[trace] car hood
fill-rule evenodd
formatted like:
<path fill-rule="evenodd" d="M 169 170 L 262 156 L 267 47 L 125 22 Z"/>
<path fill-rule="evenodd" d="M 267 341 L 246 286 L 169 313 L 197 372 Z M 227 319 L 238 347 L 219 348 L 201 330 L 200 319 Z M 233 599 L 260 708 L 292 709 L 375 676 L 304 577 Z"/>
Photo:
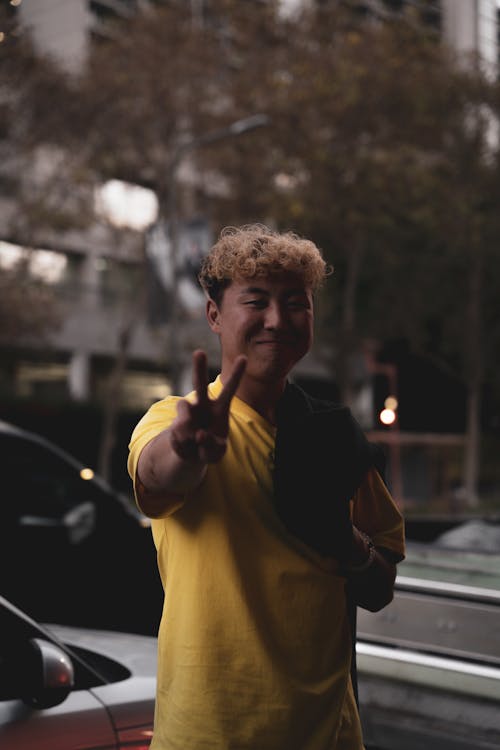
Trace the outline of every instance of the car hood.
<path fill-rule="evenodd" d="M 129 677 L 92 688 L 91 692 L 106 708 L 116 730 L 120 747 L 144 747 L 149 744 L 152 735 L 156 685 L 156 669 L 157 641 L 155 637 L 117 632 L 86 629 L 76 627 L 47 624 L 46 628 L 70 648 L 80 648 L 100 654 L 119 663 L 128 669 L 130 673 Z"/>
<path fill-rule="evenodd" d="M 113 659 L 126 667 L 134 677 L 156 677 L 157 649 L 157 641 L 155 637 L 142 635 L 101 630 L 97 630 L 54 624 L 46 624 L 45 627 L 66 645 L 94 651 L 108 658 Z"/>

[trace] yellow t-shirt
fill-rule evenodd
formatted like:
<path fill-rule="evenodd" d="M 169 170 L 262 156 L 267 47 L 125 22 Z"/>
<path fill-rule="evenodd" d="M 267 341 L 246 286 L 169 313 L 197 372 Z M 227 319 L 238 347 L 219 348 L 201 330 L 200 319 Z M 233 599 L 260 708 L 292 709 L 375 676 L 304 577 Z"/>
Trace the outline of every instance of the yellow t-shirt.
<path fill-rule="evenodd" d="M 344 580 L 335 561 L 320 556 L 288 533 L 274 511 L 272 501 L 272 460 L 276 428 L 237 397 L 232 399 L 227 452 L 219 463 L 210 465 L 201 486 L 185 498 L 185 504 L 169 516 L 152 520 L 152 530 L 165 599 L 158 640 L 158 672 L 154 735 L 150 750 L 359 750 L 363 748 L 359 719 L 350 682 L 351 639 L 345 603 Z M 353 519 L 375 542 L 404 555 L 402 517 L 376 472 L 371 472 L 353 500 Z M 145 444 L 171 423 L 176 413 L 177 397 L 170 397 L 153 405 L 135 428 L 130 442 L 129 473 L 134 479 L 139 455 Z M 222 387 L 219 377 L 209 388 L 209 396 L 215 399 Z"/>

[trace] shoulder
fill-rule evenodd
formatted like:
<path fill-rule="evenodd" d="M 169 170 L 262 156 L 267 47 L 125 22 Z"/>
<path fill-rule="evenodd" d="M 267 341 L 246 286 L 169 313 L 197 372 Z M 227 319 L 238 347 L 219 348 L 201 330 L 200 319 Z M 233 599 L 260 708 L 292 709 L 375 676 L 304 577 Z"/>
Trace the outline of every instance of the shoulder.
<path fill-rule="evenodd" d="M 152 404 L 136 425 L 133 431 L 130 439 L 129 448 L 130 452 L 141 451 L 144 446 L 149 442 L 158 434 L 169 426 L 174 419 L 177 413 L 177 407 L 180 397 L 174 396 L 169 396 Z"/>
<path fill-rule="evenodd" d="M 295 411 L 306 430 L 314 431 L 319 439 L 327 439 L 331 445 L 349 443 L 349 449 L 366 449 L 368 442 L 364 431 L 351 412 L 350 408 L 337 402 L 318 398 L 311 395 L 295 384 L 289 384 L 292 389 Z"/>
<path fill-rule="evenodd" d="M 279 413 L 283 419 L 290 419 L 296 421 L 310 417 L 325 415 L 332 415 L 336 417 L 347 419 L 351 414 L 348 408 L 338 403 L 331 400 L 321 399 L 310 394 L 297 384 L 292 382 L 288 382 L 282 397 L 278 405 Z"/>

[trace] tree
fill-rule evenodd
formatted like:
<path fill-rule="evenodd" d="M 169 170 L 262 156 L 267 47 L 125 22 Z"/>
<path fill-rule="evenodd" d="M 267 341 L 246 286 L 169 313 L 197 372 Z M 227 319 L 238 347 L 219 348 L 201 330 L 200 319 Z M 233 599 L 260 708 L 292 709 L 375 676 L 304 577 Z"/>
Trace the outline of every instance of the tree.
<path fill-rule="evenodd" d="M 330 90 L 324 110 L 314 128 L 312 101 L 321 102 L 318 92 L 300 88 L 300 109 L 303 121 L 310 117 L 308 131 L 300 131 L 299 141 L 308 155 L 299 156 L 307 178 L 292 195 L 297 212 L 297 198 L 302 199 L 301 225 L 328 248 L 333 247 L 332 259 L 340 268 L 342 293 L 335 317 L 337 366 L 344 397 L 349 400 L 350 374 L 349 355 L 367 335 L 381 339 L 394 335 L 409 337 L 414 346 L 462 379 L 467 389 L 467 448 L 463 478 L 468 503 L 474 505 L 477 496 L 481 395 L 487 376 L 486 363 L 498 365 L 498 326 L 492 328 L 491 346 L 485 341 L 484 323 L 495 316 L 494 290 L 500 291 L 500 268 L 494 252 L 497 220 L 491 197 L 492 185 L 498 183 L 498 144 L 489 140 L 494 116 L 489 105 L 495 88 L 478 69 L 463 70 L 448 50 L 425 35 L 420 27 L 402 23 L 342 31 L 336 18 L 314 13 L 306 35 L 308 56 L 294 53 L 295 59 L 309 64 L 301 79 Z M 441 333 L 438 340 L 428 337 L 429 327 L 437 322 Z M 442 284 L 445 277 L 455 281 L 447 287 Z M 326 31 L 328 18 L 337 24 Z"/>
<path fill-rule="evenodd" d="M 278 42 L 267 62 L 259 61 L 260 105 L 272 116 L 273 130 L 265 134 L 267 163 L 260 171 L 276 189 L 262 189 L 267 211 L 281 226 L 290 226 L 316 239 L 336 269 L 337 292 L 328 300 L 320 336 L 329 342 L 335 373 L 345 402 L 353 398 L 352 356 L 366 338 L 406 337 L 415 349 L 465 384 L 467 391 L 467 446 L 463 480 L 468 503 L 474 504 L 478 485 L 481 393 L 498 363 L 498 325 L 494 324 L 500 281 L 496 246 L 498 226 L 494 197 L 498 180 L 498 143 L 491 140 L 492 125 L 499 120 L 491 102 L 497 89 L 477 67 L 465 69 L 450 51 L 411 16 L 387 23 L 364 25 L 332 3 L 306 7 L 296 21 L 286 48 Z M 238 195 L 242 206 L 255 200 L 245 192 L 245 184 L 257 184 L 246 175 L 247 156 L 240 149 L 239 159 L 224 162 L 234 195 Z M 255 95 L 251 88 L 240 83 L 240 101 Z M 487 320 L 492 337 L 483 336 Z"/>
<path fill-rule="evenodd" d="M 94 47 L 80 81 L 78 98 L 74 100 L 76 129 L 72 129 L 66 142 L 69 148 L 85 152 L 89 161 L 102 175 L 141 183 L 154 189 L 159 202 L 159 224 L 168 228 L 171 247 L 177 246 L 176 233 L 178 221 L 206 211 L 215 183 L 223 181 L 223 170 L 210 174 L 204 173 L 195 166 L 203 161 L 203 150 L 217 151 L 221 140 L 216 134 L 227 132 L 227 142 L 234 141 L 228 130 L 229 124 L 255 114 L 255 110 L 235 107 L 228 84 L 237 55 L 228 42 L 226 23 L 229 11 L 242 15 L 241 24 L 254 18 L 251 9 L 241 14 L 237 3 L 219 0 L 209 4 L 203 17 L 186 12 L 186 4 L 172 2 L 136 15 L 132 31 L 120 21 L 112 40 Z M 169 299 L 171 309 L 170 336 L 166 342 L 168 371 L 175 383 L 182 356 L 175 334 L 178 330 L 176 288 L 175 283 Z M 182 169 L 187 176 L 180 191 L 178 175 Z M 269 18 L 269 8 L 261 6 L 263 13 Z M 249 34 L 255 20 L 244 33 Z M 196 143 L 199 148 L 189 148 Z"/>
<path fill-rule="evenodd" d="M 75 288 L 51 287 L 31 272 L 40 246 L 56 249 L 64 244 L 67 232 L 87 229 L 98 221 L 94 204 L 94 189 L 101 179 L 84 148 L 68 148 L 67 133 L 76 127 L 75 118 L 78 109 L 79 81 L 69 76 L 49 58 L 36 52 L 28 34 L 12 28 L 10 24 L 0 50 L 0 108 L 2 117 L 0 131 L 0 196 L 3 222 L 0 228 L 0 240 L 9 240 L 20 258 L 10 265 L 0 264 L 0 335 L 2 346 L 13 347 L 25 346 L 39 349 L 50 346 L 50 336 L 62 324 L 69 305 L 74 303 Z M 109 478 L 110 454 L 114 439 L 113 433 L 116 402 L 111 397 L 106 399 L 100 467 L 103 475 Z M 116 371 L 122 372 L 126 357 L 126 343 L 132 324 L 126 316 L 118 347 Z M 124 241 L 124 232 L 115 228 L 111 234 L 117 246 Z M 138 299 L 128 288 L 127 315 L 131 310 L 130 297 Z"/>
<path fill-rule="evenodd" d="M 171 219 L 172 185 L 184 143 L 259 111 L 270 115 L 271 125 L 243 138 L 220 140 L 197 150 L 182 165 L 184 190 L 176 210 L 181 218 L 201 212 L 210 215 L 215 233 L 222 225 L 263 219 L 313 237 L 335 268 L 333 282 L 320 299 L 319 343 L 348 403 L 354 390 L 351 359 L 366 339 L 406 338 L 415 349 L 455 374 L 467 385 L 469 394 L 466 493 L 473 500 L 477 483 L 480 395 L 498 364 L 496 304 L 500 283 L 495 249 L 500 228 L 494 206 L 498 204 L 498 144 L 487 139 L 498 113 L 498 89 L 477 69 L 464 70 L 431 30 L 410 14 L 376 23 L 364 23 L 347 2 L 308 3 L 296 16 L 283 16 L 278 2 L 239 2 L 235 0 L 207 0 L 190 13 L 183 2 L 171 0 L 136 15 L 133 22 L 119 21 L 109 41 L 94 47 L 80 79 L 52 84 L 53 91 L 64 85 L 64 110 L 44 112 L 44 99 L 33 91 L 36 141 L 65 147 L 68 154 L 78 155 L 77 165 L 100 179 L 119 178 L 151 186 L 159 197 L 162 219 Z M 488 325 L 490 337 L 480 335 Z"/>
<path fill-rule="evenodd" d="M 0 50 L 0 191 L 1 212 L 0 239 L 15 242 L 18 246 L 18 260 L 9 264 L 3 263 L 0 268 L 0 326 L 3 344 L 13 344 L 22 336 L 35 341 L 58 326 L 61 320 L 61 311 L 54 292 L 31 273 L 31 248 L 35 247 L 36 235 L 40 228 L 58 229 L 68 225 L 68 190 L 61 190 L 63 180 L 61 160 L 56 160 L 50 151 L 41 147 L 53 123 L 54 99 L 62 96 L 66 88 L 65 78 L 48 59 L 37 57 L 28 37 L 14 33 L 14 23 L 7 9 L 1 8 L 0 23 L 4 37 Z M 72 209 L 82 219 L 81 203 Z"/>

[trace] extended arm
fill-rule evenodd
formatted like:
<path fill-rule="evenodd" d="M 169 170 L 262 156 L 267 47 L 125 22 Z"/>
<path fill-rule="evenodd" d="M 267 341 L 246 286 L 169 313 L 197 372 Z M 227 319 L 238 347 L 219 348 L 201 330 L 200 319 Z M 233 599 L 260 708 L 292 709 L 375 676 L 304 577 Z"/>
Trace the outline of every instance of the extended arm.
<path fill-rule="evenodd" d="M 182 505 L 184 493 L 196 488 L 202 481 L 209 463 L 218 462 L 225 453 L 229 424 L 229 409 L 231 400 L 237 389 L 246 365 L 246 360 L 243 356 L 236 360 L 233 370 L 219 397 L 212 401 L 208 396 L 208 380 L 206 354 L 199 350 L 193 353 L 193 377 L 197 399 L 192 403 L 184 399 L 179 401 L 176 418 L 169 427 L 163 431 L 144 447 L 139 457 L 135 485 L 138 505 L 146 515 L 154 518 L 167 515 Z"/>

